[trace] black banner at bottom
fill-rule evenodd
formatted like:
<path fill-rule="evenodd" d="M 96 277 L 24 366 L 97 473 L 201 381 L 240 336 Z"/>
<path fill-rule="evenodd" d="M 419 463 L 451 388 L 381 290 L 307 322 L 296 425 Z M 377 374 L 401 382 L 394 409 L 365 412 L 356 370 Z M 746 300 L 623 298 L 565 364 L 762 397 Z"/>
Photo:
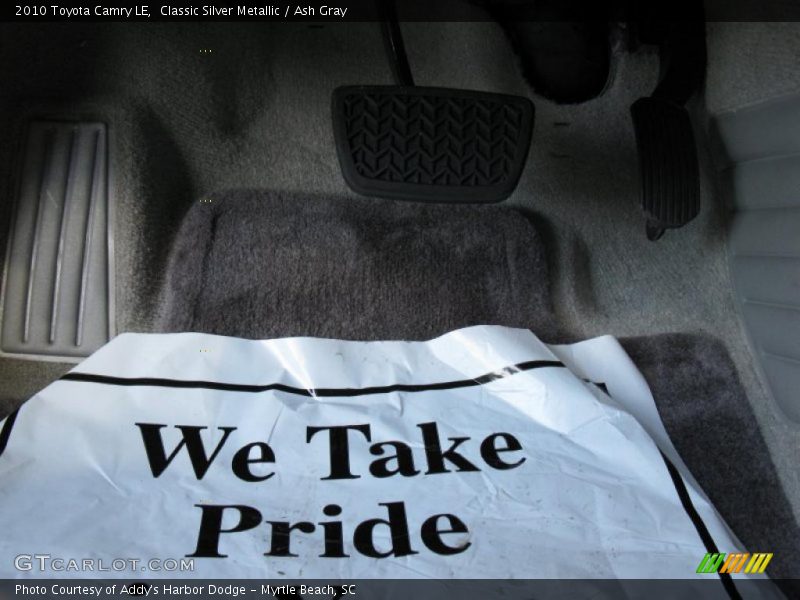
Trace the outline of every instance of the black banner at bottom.
<path fill-rule="evenodd" d="M 696 598 L 728 600 L 731 596 L 716 577 L 707 579 L 665 580 L 468 580 L 461 579 L 443 580 L 382 580 L 370 579 L 348 580 L 201 580 L 181 579 L 133 580 L 73 579 L 68 580 L 40 579 L 0 580 L 0 600 L 28 598 L 56 598 L 60 600 L 76 600 L 90 598 L 167 598 L 171 600 L 193 600 L 219 598 L 269 599 L 289 600 L 341 598 L 347 600 L 432 600 L 436 599 L 483 600 L 496 598 L 504 600 L 562 599 L 613 600 L 625 599 Z M 779 582 L 769 580 L 735 579 L 735 598 L 778 598 L 791 597 L 800 586 L 800 580 L 783 580 Z"/>

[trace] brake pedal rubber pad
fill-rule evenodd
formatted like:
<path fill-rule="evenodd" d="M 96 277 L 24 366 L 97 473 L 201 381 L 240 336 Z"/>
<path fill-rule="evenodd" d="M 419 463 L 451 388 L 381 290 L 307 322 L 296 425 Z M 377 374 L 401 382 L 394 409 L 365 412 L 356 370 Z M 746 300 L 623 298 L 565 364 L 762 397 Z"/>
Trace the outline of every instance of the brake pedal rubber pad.
<path fill-rule="evenodd" d="M 338 156 L 345 180 L 354 191 L 364 195 L 405 200 L 458 203 L 483 203 L 498 202 L 508 197 L 517 185 L 529 150 L 534 118 L 534 105 L 524 97 L 440 88 L 385 86 L 348 86 L 334 90 L 332 105 L 334 130 Z"/>
<path fill-rule="evenodd" d="M 113 260 L 109 187 L 108 139 L 106 124 L 91 122 L 35 121 L 28 126 L 4 272 L 2 294 L 2 318 L 0 322 L 0 354 L 44 359 L 76 361 L 91 354 L 110 339 L 114 332 Z"/>

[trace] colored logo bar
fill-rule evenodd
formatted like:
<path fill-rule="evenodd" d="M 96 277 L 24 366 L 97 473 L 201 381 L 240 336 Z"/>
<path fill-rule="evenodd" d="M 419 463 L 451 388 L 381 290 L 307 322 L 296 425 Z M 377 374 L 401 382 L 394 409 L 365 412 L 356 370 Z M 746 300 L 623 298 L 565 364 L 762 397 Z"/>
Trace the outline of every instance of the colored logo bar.
<path fill-rule="evenodd" d="M 721 573 L 741 573 L 739 572 L 758 574 L 764 573 L 773 556 L 773 553 L 707 553 L 703 558 L 696 570 L 696 573 L 704 574 Z"/>

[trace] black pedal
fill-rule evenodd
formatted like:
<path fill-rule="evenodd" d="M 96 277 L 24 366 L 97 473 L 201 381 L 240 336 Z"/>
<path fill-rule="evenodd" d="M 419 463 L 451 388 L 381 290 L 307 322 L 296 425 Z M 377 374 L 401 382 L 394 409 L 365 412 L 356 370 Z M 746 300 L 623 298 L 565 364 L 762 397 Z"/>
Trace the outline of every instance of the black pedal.
<path fill-rule="evenodd" d="M 338 155 L 345 180 L 354 191 L 364 195 L 405 200 L 458 203 L 481 203 L 498 202 L 508 197 L 517 185 L 529 150 L 534 117 L 534 106 L 528 99 L 521 97 L 450 89 L 392 86 L 354 86 L 335 89 L 333 96 L 333 122 Z"/>
<path fill-rule="evenodd" d="M 659 81 L 650 97 L 639 99 L 631 107 L 639 157 L 642 198 L 642 207 L 646 217 L 646 231 L 648 239 L 657 240 L 669 229 L 677 228 L 687 224 L 698 215 L 700 207 L 700 188 L 698 160 L 691 120 L 685 107 L 690 98 L 702 89 L 707 61 L 705 22 L 702 2 L 692 3 L 685 12 L 688 18 L 676 21 L 670 16 L 674 14 L 674 4 L 665 0 L 655 0 L 647 3 L 631 3 L 629 8 L 634 25 L 630 31 L 638 32 L 639 42 L 658 45 L 661 62 Z"/>
<path fill-rule="evenodd" d="M 687 111 L 684 107 L 658 97 L 639 98 L 631 107 L 639 158 L 641 185 L 641 197 L 642 207 L 647 219 L 646 229 L 649 240 L 657 240 L 668 229 L 681 227 L 696 217 L 700 207 L 700 193 L 698 160 L 691 122 Z"/>

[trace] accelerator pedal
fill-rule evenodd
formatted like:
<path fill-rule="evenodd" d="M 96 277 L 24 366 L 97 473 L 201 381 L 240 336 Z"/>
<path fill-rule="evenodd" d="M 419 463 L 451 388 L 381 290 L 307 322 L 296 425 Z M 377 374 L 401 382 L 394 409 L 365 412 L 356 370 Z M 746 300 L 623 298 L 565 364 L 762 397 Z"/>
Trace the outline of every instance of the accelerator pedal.
<path fill-rule="evenodd" d="M 534 117 L 533 103 L 522 97 L 452 89 L 394 86 L 351 86 L 335 89 L 333 96 L 333 122 L 338 156 L 345 180 L 355 192 L 369 196 L 416 201 L 462 203 L 483 203 L 498 202 L 508 197 L 517 185 L 529 150 Z"/>
<path fill-rule="evenodd" d="M 691 119 L 685 105 L 703 86 L 707 60 L 705 21 L 702 2 L 695 3 L 688 7 L 687 20 L 676 21 L 670 17 L 674 12 L 673 4 L 667 0 L 654 0 L 648 3 L 632 3 L 630 7 L 633 25 L 630 29 L 638 34 L 638 43 L 658 46 L 661 62 L 659 82 L 649 97 L 639 99 L 631 107 L 639 157 L 642 208 L 646 218 L 646 236 L 652 241 L 658 240 L 667 229 L 674 229 L 686 225 L 698 215 L 700 207 L 700 185 L 698 159 Z"/>
<path fill-rule="evenodd" d="M 33 358 L 76 362 L 105 344 L 114 333 L 112 248 L 110 235 L 108 145 L 107 129 L 104 123 L 39 121 L 29 124 L 4 270 L 0 327 L 0 354 Z"/>
<path fill-rule="evenodd" d="M 700 207 L 699 176 L 698 160 L 691 122 L 687 109 L 658 96 L 638 99 L 631 108 L 639 158 L 642 208 L 646 217 L 646 231 L 648 239 L 653 241 L 659 239 L 667 229 L 677 228 L 687 224 L 698 215 Z"/>

